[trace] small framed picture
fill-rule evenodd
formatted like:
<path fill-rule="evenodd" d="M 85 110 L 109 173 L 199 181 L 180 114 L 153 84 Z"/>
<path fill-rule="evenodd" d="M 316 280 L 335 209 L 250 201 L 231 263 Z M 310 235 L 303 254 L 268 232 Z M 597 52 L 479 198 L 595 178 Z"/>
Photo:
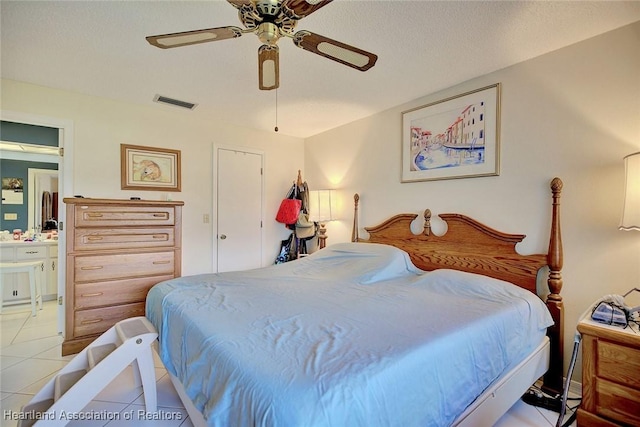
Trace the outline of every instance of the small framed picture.
<path fill-rule="evenodd" d="M 181 152 L 177 150 L 131 145 L 121 144 L 121 188 L 125 190 L 140 190 L 181 191 Z"/>
<path fill-rule="evenodd" d="M 409 182 L 499 175 L 500 161 L 500 83 L 455 96 L 407 111 L 402 113 L 402 182 Z"/>
<path fill-rule="evenodd" d="M 13 204 L 20 205 L 24 204 L 24 187 L 23 178 L 16 178 L 2 177 L 2 204 Z"/>

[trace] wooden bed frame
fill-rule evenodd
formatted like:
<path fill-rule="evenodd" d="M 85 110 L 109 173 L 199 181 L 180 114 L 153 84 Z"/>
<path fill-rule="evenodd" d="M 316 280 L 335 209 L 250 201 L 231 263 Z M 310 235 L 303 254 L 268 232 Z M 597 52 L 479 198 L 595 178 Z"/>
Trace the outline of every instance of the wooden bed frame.
<path fill-rule="evenodd" d="M 515 245 L 524 239 L 525 235 L 507 234 L 494 230 L 466 216 L 458 214 L 442 214 L 438 216 L 448 224 L 448 231 L 442 236 L 432 235 L 430 224 L 431 212 L 426 209 L 423 232 L 417 236 L 411 232 L 410 225 L 417 218 L 416 214 L 399 214 L 377 226 L 364 228 L 369 234 L 369 239 L 361 239 L 358 235 L 358 215 L 359 195 L 354 195 L 355 211 L 352 238 L 354 242 L 384 243 L 398 247 L 408 252 L 415 265 L 424 270 L 447 268 L 471 272 L 509 281 L 537 294 L 537 276 L 540 269 L 548 265 L 549 271 L 547 282 L 550 294 L 542 291 L 540 296 L 546 303 L 555 323 L 547 332 L 549 338 L 514 369 L 491 385 L 453 424 L 457 427 L 471 427 L 479 425 L 491 425 L 506 412 L 527 388 L 544 373 L 548 365 L 544 378 L 543 388 L 551 394 L 560 395 L 563 387 L 563 302 L 560 293 L 562 286 L 561 270 L 563 262 L 559 207 L 562 182 L 558 177 L 551 182 L 553 200 L 551 233 L 548 254 L 520 255 L 515 250 Z M 203 416 L 192 403 L 179 380 L 169 372 L 170 378 L 184 404 L 193 425 L 197 427 L 205 427 L 206 423 Z"/>
<path fill-rule="evenodd" d="M 552 203 L 552 218 L 548 254 L 521 255 L 516 252 L 515 246 L 527 236 L 519 234 L 509 234 L 494 230 L 469 217 L 459 214 L 440 214 L 439 217 L 447 223 L 448 229 L 445 234 L 438 236 L 431 233 L 431 210 L 425 210 L 423 233 L 416 235 L 411 230 L 411 223 L 417 218 L 418 214 L 402 214 L 396 215 L 377 226 L 364 228 L 369 234 L 369 239 L 361 239 L 358 234 L 358 216 L 359 194 L 354 195 L 354 219 L 352 237 L 352 242 L 367 242 L 388 244 L 408 252 L 414 264 L 420 269 L 429 271 L 441 268 L 454 269 L 483 275 L 511 282 L 540 296 L 546 304 L 554 320 L 554 325 L 548 328 L 547 335 L 550 341 L 550 359 L 549 368 L 543 378 L 543 389 L 554 396 L 562 393 L 563 385 L 564 308 L 561 294 L 562 284 L 561 272 L 563 261 L 562 245 L 560 225 L 560 197 L 563 184 L 560 178 L 555 178 L 551 181 Z M 537 292 L 537 277 L 540 269 L 548 266 L 549 271 L 547 281 L 548 291 Z"/>

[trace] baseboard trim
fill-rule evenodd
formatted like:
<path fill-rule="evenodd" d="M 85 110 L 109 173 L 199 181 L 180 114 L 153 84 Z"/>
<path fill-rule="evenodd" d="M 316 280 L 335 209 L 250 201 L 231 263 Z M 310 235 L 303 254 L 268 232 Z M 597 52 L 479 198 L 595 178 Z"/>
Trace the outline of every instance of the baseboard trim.
<path fill-rule="evenodd" d="M 582 394 L 582 385 L 580 382 L 571 380 L 569 387 L 569 391 L 570 395 L 580 396 L 581 398 Z"/>

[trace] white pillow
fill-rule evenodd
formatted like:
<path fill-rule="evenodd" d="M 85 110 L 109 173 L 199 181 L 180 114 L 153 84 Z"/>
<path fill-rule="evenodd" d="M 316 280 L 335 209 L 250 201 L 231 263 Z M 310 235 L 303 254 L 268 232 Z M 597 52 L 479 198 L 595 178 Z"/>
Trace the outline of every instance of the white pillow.
<path fill-rule="evenodd" d="M 506 302 L 514 300 L 522 300 L 526 301 L 531 310 L 532 322 L 538 329 L 542 330 L 553 324 L 553 320 L 544 302 L 535 294 L 512 283 L 478 274 L 448 269 L 439 269 L 426 273 L 414 282 L 413 286 L 423 286 L 431 291 L 445 295 L 455 295 L 464 297 L 479 304 L 484 300 L 493 301 L 499 300 Z"/>
<path fill-rule="evenodd" d="M 422 274 L 423 272 L 413 265 L 408 254 L 401 249 L 388 245 L 372 243 L 353 243 L 349 242 L 333 244 L 300 260 L 304 271 L 296 268 L 299 273 L 312 274 L 314 270 L 324 278 L 348 280 L 362 284 L 370 284 L 385 280 Z"/>

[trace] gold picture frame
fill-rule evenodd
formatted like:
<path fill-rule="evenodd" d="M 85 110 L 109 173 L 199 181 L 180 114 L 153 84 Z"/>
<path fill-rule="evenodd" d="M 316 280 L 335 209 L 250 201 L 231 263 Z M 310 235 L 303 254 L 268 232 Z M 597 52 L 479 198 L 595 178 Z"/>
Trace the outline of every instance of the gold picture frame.
<path fill-rule="evenodd" d="M 410 110 L 402 112 L 402 183 L 410 182 L 500 175 L 500 103 L 501 83 L 492 85 L 441 100 Z"/>
<path fill-rule="evenodd" d="M 121 144 L 121 189 L 127 190 L 170 191 L 181 192 L 181 150 L 176 150 L 133 145 Z"/>

